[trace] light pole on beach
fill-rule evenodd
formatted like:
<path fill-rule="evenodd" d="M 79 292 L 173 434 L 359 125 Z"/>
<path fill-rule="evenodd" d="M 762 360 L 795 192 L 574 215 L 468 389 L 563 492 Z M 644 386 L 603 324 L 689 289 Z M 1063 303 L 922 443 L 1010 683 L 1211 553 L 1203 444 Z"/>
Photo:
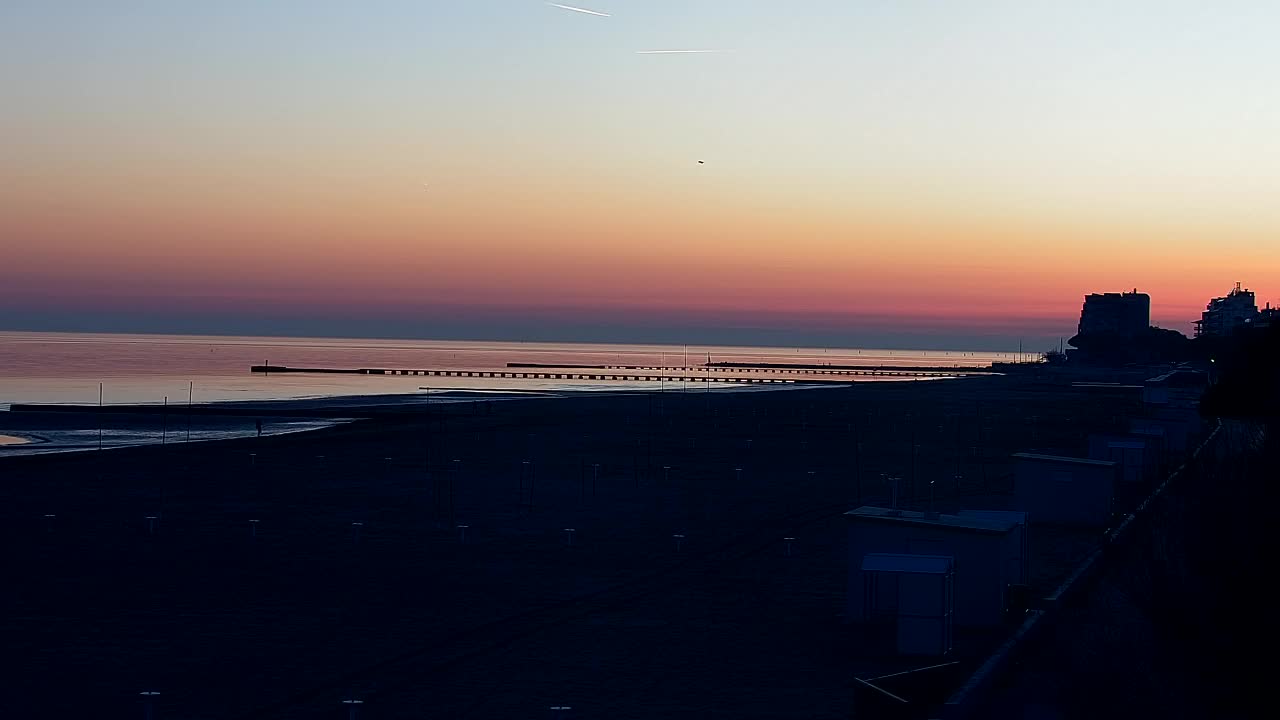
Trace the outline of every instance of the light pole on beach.
<path fill-rule="evenodd" d="M 455 483 L 460 476 L 462 459 L 454 459 L 452 464 L 453 468 L 453 472 L 449 479 L 447 500 L 448 520 L 450 524 L 455 524 L 456 519 L 455 514 L 454 493 Z"/>
<path fill-rule="evenodd" d="M 861 447 L 860 436 L 856 428 L 856 422 L 849 423 L 850 434 L 852 435 L 853 461 L 853 469 L 855 492 L 855 502 L 860 503 L 862 498 L 861 483 L 861 476 L 860 455 Z"/>
<path fill-rule="evenodd" d="M 429 476 L 430 470 L 431 456 L 430 451 L 432 438 L 431 419 L 431 390 L 430 386 L 426 386 L 425 416 L 426 418 L 426 438 L 424 444 L 424 460 L 426 471 Z"/>
<path fill-rule="evenodd" d="M 532 484 L 532 480 L 533 468 L 530 460 L 522 460 L 519 468 L 518 477 L 518 497 L 517 510 L 521 509 L 527 506 L 531 508 L 533 499 Z M 526 482 L 528 486 L 528 499 L 526 502 Z"/>
<path fill-rule="evenodd" d="M 152 720 L 154 713 L 154 701 L 161 693 L 154 691 L 144 691 L 138 694 L 142 697 L 143 702 L 144 716 L 144 720 Z"/>
<path fill-rule="evenodd" d="M 909 428 L 910 450 L 910 463 L 909 490 L 910 502 L 914 503 L 915 499 L 916 483 L 916 453 L 917 449 L 914 423 L 911 423 Z"/>

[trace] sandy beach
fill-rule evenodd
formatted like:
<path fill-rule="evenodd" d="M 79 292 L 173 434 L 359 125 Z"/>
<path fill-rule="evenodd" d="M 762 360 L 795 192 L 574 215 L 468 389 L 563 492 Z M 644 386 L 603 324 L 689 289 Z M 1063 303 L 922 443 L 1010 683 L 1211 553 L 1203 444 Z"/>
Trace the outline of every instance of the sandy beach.
<path fill-rule="evenodd" d="M 0 700 L 2 715 L 18 717 L 140 717 L 139 691 L 157 690 L 156 718 L 345 718 L 343 699 L 363 699 L 360 718 L 548 717 L 548 707 L 567 704 L 581 718 L 849 717 L 852 676 L 905 663 L 868 652 L 842 616 L 847 565 L 840 512 L 885 499 L 884 472 L 903 476 L 905 505 L 925 506 L 931 480 L 937 509 L 1008 507 L 1009 453 L 1029 449 L 1084 455 L 1087 433 L 1115 428 L 1140 399 L 1133 389 L 1072 387 L 1069 381 L 1028 375 L 769 392 L 628 394 L 413 406 L 300 434 L 0 459 L 6 585 L 3 602 L 12 691 Z M 1034 589 L 1047 592 L 1092 545 L 1096 533 L 1032 528 Z M 999 637 L 965 637 L 959 655 L 971 663 Z"/>

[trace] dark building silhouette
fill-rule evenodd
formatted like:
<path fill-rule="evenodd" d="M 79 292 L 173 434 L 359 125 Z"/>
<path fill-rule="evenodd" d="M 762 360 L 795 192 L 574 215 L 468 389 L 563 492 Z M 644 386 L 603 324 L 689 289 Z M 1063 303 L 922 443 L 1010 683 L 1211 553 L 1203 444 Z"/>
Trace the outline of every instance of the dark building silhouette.
<path fill-rule="evenodd" d="M 1280 319 L 1280 308 L 1272 308 L 1269 302 L 1265 308 L 1259 311 L 1258 319 L 1254 324 L 1260 327 L 1270 327 L 1277 324 Z"/>
<path fill-rule="evenodd" d="M 1211 299 L 1202 315 L 1202 319 L 1195 322 L 1195 337 L 1223 337 L 1232 335 L 1235 331 L 1258 320 L 1260 315 L 1256 303 L 1255 295 L 1251 290 L 1241 289 L 1241 283 L 1237 283 L 1227 296 Z"/>
<path fill-rule="evenodd" d="M 1133 337 L 1145 333 L 1150 326 L 1150 295 L 1135 291 L 1124 293 L 1093 293 L 1085 297 L 1077 334 L 1083 336 Z"/>

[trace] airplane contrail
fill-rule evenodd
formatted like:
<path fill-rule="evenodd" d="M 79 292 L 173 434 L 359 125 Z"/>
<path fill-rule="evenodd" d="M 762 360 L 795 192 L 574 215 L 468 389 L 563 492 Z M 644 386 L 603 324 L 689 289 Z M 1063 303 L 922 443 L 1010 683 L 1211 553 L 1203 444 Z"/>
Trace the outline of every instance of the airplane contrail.
<path fill-rule="evenodd" d="M 547 4 L 550 6 L 566 10 L 602 17 L 612 17 L 609 14 L 582 8 L 548 2 Z"/>
<path fill-rule="evenodd" d="M 727 52 L 720 50 L 692 49 L 678 49 L 676 50 L 648 50 L 636 51 L 636 54 L 691 54 L 716 53 Z"/>

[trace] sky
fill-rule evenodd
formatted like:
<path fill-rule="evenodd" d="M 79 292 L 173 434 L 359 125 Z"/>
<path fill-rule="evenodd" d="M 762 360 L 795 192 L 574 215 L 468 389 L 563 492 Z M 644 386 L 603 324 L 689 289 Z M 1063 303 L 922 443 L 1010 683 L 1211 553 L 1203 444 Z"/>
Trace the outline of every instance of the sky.
<path fill-rule="evenodd" d="M 1265 302 L 1280 300 L 1280 92 L 1275 89 L 1280 3 L 1258 1 L 823 0 L 569 0 L 606 16 L 570 11 L 536 0 L 419 0 L 400 2 L 245 2 L 8 0 L 0 5 L 0 329 L 171 332 L 999 349 L 1071 336 L 1085 293 L 1139 289 L 1153 297 L 1153 323 L 1187 332 L 1206 302 L 1241 281 Z M 649 54 L 674 48 L 712 53 Z"/>

